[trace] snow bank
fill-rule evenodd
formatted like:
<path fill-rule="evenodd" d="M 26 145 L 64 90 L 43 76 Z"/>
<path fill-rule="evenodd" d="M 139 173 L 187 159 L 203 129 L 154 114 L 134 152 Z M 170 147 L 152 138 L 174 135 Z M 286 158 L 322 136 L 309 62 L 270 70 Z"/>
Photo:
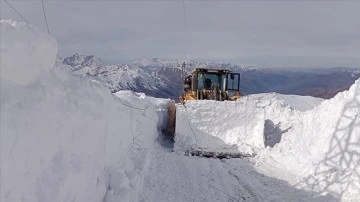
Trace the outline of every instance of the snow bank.
<path fill-rule="evenodd" d="M 325 101 L 315 108 L 302 114 L 297 123 L 293 123 L 293 130 L 283 136 L 282 141 L 275 147 L 273 151 L 265 151 L 260 155 L 264 158 L 270 157 L 275 159 L 287 169 L 303 178 L 297 186 L 310 188 L 316 191 L 330 193 L 346 201 L 352 200 L 355 201 L 360 201 L 360 106 L 360 80 L 357 80 L 353 86 L 347 91 L 338 94 L 332 99 Z"/>
<path fill-rule="evenodd" d="M 338 196 L 345 200 L 360 201 L 360 80 L 357 80 L 353 86 L 347 91 L 340 93 L 334 98 L 324 103 L 310 113 L 304 115 L 304 143 L 309 146 L 310 154 L 315 161 L 320 161 L 314 168 L 314 172 L 304 180 L 307 186 L 315 179 L 322 182 L 318 184 L 309 186 L 318 191 L 326 191 Z"/>
<path fill-rule="evenodd" d="M 242 151 L 253 152 L 250 146 L 254 146 L 256 148 L 263 148 L 263 132 L 264 124 L 258 119 L 262 119 L 264 115 L 264 111 L 254 105 L 252 110 L 247 110 L 245 105 L 241 103 L 246 101 L 245 99 L 241 102 L 227 102 L 207 101 L 203 101 L 189 102 L 184 105 L 187 107 L 181 106 L 177 106 L 176 130 L 175 141 L 175 146 L 174 150 L 179 151 L 183 151 L 192 148 L 216 148 L 216 149 L 232 147 L 240 147 Z"/>
<path fill-rule="evenodd" d="M 5 79 L 15 83 L 25 85 L 35 81 L 43 72 L 48 70 L 53 67 L 57 53 L 57 44 L 53 37 L 45 33 L 41 32 L 36 28 L 30 25 L 24 23 L 7 20 L 0 20 L 1 27 L 0 32 L 1 55 L 0 59 L 1 69 L 1 80 Z"/>
<path fill-rule="evenodd" d="M 293 95 L 291 96 L 285 96 L 274 93 L 270 94 L 260 94 L 247 96 L 235 102 L 228 101 L 224 102 L 210 101 L 205 100 L 201 101 L 188 102 L 183 106 L 179 105 L 177 108 L 177 116 L 176 129 L 175 150 L 180 151 L 195 147 L 208 148 L 220 148 L 237 147 L 239 151 L 250 153 L 255 153 L 269 145 L 273 146 L 283 133 L 292 128 L 288 121 L 299 116 L 300 111 L 305 111 L 312 108 L 321 102 L 323 99 Z M 264 131 L 272 131 L 270 135 L 264 134 Z M 278 134 L 274 134 L 276 129 Z"/>
<path fill-rule="evenodd" d="M 324 194 L 329 193 L 338 198 L 345 201 L 359 201 L 360 191 L 360 104 L 360 79 L 347 91 L 340 93 L 332 99 L 325 100 L 304 96 L 272 94 L 262 94 L 246 96 L 235 102 L 198 101 L 188 102 L 183 106 L 177 106 L 177 119 L 175 143 L 175 151 L 182 151 L 196 147 L 213 149 L 224 148 L 236 148 L 243 153 L 252 152 L 257 153 L 254 163 L 263 173 L 286 180 L 290 183 L 299 187 L 313 190 Z"/>
<path fill-rule="evenodd" d="M 57 52 L 55 41 L 48 35 L 27 24 L 1 20 L 0 24 L 1 28 L 1 132 L 1 180 L 0 201 L 115 201 L 137 201 L 139 190 L 143 177 L 143 171 L 148 163 L 148 156 L 155 147 L 158 134 L 157 128 L 158 106 L 145 97 L 134 94 L 127 96 L 128 101 L 114 96 L 106 88 L 88 80 L 74 76 L 62 68 L 54 65 Z"/>

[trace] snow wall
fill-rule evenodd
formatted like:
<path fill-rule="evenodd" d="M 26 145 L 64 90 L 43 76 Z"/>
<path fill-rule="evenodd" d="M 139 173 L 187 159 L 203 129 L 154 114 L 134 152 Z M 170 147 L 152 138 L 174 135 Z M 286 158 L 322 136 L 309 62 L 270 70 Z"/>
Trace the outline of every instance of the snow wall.
<path fill-rule="evenodd" d="M 239 151 L 250 153 L 257 153 L 269 145 L 274 146 L 279 140 L 277 140 L 278 136 L 292 127 L 290 120 L 298 120 L 301 112 L 312 108 L 320 103 L 323 99 L 306 96 L 286 96 L 275 93 L 269 94 L 259 94 L 246 96 L 235 102 L 231 101 L 220 102 L 207 100 L 186 103 L 185 106 L 177 105 L 176 139 L 175 150 L 181 151 L 192 147 L 211 148 L 217 148 L 233 146 L 238 148 Z"/>
<path fill-rule="evenodd" d="M 175 143 L 174 151 L 183 152 L 191 148 L 219 149 L 224 148 L 235 148 L 242 153 L 257 153 L 255 164 L 266 164 L 297 176 L 297 180 L 283 178 L 295 186 L 316 191 L 324 194 L 329 193 L 345 201 L 360 201 L 360 86 L 360 80 L 357 80 L 348 91 L 342 92 L 330 100 L 323 101 L 322 99 L 304 96 L 272 94 L 261 94 L 246 96 L 235 102 L 197 101 L 188 101 L 185 106 L 177 105 L 177 115 Z"/>
<path fill-rule="evenodd" d="M 0 20 L 1 36 L 1 128 L 1 178 L 0 201 L 12 202 L 23 201 L 44 201 L 137 201 L 143 175 L 142 171 L 147 165 L 147 154 L 153 150 L 158 134 L 158 106 L 162 105 L 161 101 L 154 103 L 139 94 L 129 94 L 126 99 L 116 98 L 107 88 L 83 78 L 76 77 L 58 65 L 54 66 L 57 53 L 56 41 L 50 36 L 29 25 L 8 20 Z"/>
<path fill-rule="evenodd" d="M 276 161 L 277 166 L 298 176 L 298 180 L 294 185 L 300 188 L 310 189 L 322 193 L 329 193 L 343 201 L 360 201 L 360 80 L 358 80 L 348 89 L 350 90 L 339 93 L 333 98 L 322 102 L 313 109 L 296 113 L 291 116 L 287 113 L 280 115 L 289 117 L 285 122 L 288 128 L 282 134 L 280 143 L 271 148 L 264 149 L 258 153 L 258 160 L 272 164 Z"/>

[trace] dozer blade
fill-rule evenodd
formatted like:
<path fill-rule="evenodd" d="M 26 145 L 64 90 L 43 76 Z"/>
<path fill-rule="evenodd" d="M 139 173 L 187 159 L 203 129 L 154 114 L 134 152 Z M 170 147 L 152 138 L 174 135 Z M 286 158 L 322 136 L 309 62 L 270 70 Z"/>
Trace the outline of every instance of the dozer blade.
<path fill-rule="evenodd" d="M 210 157 L 222 159 L 223 158 L 238 158 L 251 157 L 255 157 L 256 154 L 254 153 L 243 153 L 233 149 L 229 149 L 225 148 L 221 149 L 206 149 L 198 148 L 194 149 L 186 150 L 185 155 L 190 156 L 197 156 L 210 158 Z"/>
<path fill-rule="evenodd" d="M 186 110 L 191 110 L 192 108 L 188 108 L 183 105 L 175 105 L 174 103 L 168 102 L 168 125 L 167 131 L 175 135 L 173 152 L 174 151 L 184 155 L 189 156 L 209 157 L 218 158 L 236 158 L 253 157 L 256 155 L 253 150 L 249 147 L 243 146 L 240 148 L 236 145 L 229 145 L 219 138 L 211 135 L 197 127 L 196 125 L 193 126 L 191 122 L 190 117 L 194 118 L 194 116 L 189 116 L 190 113 L 187 113 Z M 174 132 L 176 127 L 176 133 Z"/>

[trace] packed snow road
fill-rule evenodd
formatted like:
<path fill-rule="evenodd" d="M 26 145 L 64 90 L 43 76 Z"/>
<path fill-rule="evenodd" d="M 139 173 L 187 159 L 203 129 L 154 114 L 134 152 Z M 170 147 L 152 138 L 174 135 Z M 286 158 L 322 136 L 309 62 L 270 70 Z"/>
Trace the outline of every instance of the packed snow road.
<path fill-rule="evenodd" d="M 212 158 L 195 157 L 183 156 L 175 153 L 165 152 L 162 157 L 157 156 L 153 158 L 150 164 L 149 172 L 145 175 L 142 190 L 140 197 L 140 201 L 155 201 L 159 202 L 172 201 L 176 202 L 189 201 L 249 201 L 253 202 L 258 201 L 327 201 L 338 201 L 330 195 L 324 196 L 320 196 L 315 192 L 300 190 L 293 187 L 284 181 L 266 176 L 256 171 L 248 159 L 225 159 L 221 160 Z"/>

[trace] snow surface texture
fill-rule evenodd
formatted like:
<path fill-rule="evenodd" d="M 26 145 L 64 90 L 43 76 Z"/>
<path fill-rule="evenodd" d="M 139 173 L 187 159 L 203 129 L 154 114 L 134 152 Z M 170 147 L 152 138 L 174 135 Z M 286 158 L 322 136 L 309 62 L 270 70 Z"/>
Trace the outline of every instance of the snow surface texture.
<path fill-rule="evenodd" d="M 75 77 L 61 67 L 54 67 L 55 59 L 57 52 L 54 40 L 49 36 L 28 25 L 11 21 L 1 20 L 1 71 L 2 75 L 1 82 L 1 194 L 0 201 L 104 201 L 137 201 L 137 189 L 141 184 L 142 174 L 138 173 L 147 165 L 146 150 L 156 149 L 154 143 L 158 135 L 157 128 L 157 106 L 149 101 L 144 101 L 134 106 L 135 101 L 142 99 L 140 95 L 134 94 L 127 96 L 128 101 L 113 96 L 106 87 L 101 86 L 86 79 Z M 33 69 L 37 74 L 32 74 Z M 157 104 L 162 102 L 158 99 Z"/>
<path fill-rule="evenodd" d="M 360 99 L 360 80 L 357 80 L 355 84 L 347 91 L 340 93 L 330 100 L 326 100 L 312 110 L 301 113 L 299 119 L 289 119 L 288 125 L 291 125 L 291 129 L 282 135 L 281 142 L 272 149 L 262 150 L 258 156 L 258 161 L 270 165 L 284 169 L 298 176 L 297 182 L 295 181 L 289 182 L 299 187 L 311 189 L 321 193 L 330 193 L 337 198 L 347 201 L 360 201 Z M 272 163 L 276 160 L 276 164 Z"/>
<path fill-rule="evenodd" d="M 294 95 L 286 96 L 274 93 L 270 94 L 261 94 L 246 96 L 236 102 L 227 101 L 223 102 L 211 101 L 207 101 L 189 102 L 185 104 L 186 108 L 181 105 L 177 106 L 177 120 L 176 125 L 177 131 L 175 149 L 181 151 L 196 147 L 221 149 L 230 145 L 236 146 L 241 151 L 247 153 L 256 153 L 267 146 L 272 145 L 280 141 L 281 134 L 289 130 L 292 126 L 288 124 L 289 119 L 297 119 L 300 112 L 311 108 L 320 103 L 323 99 L 318 98 L 298 96 Z"/>
<path fill-rule="evenodd" d="M 0 39 L 1 49 L 1 80 L 6 79 L 18 84 L 26 85 L 36 80 L 46 70 L 48 70 L 53 67 L 57 53 L 57 43 L 50 35 L 40 32 L 35 28 L 28 24 L 11 21 L 1 24 L 1 35 Z"/>

